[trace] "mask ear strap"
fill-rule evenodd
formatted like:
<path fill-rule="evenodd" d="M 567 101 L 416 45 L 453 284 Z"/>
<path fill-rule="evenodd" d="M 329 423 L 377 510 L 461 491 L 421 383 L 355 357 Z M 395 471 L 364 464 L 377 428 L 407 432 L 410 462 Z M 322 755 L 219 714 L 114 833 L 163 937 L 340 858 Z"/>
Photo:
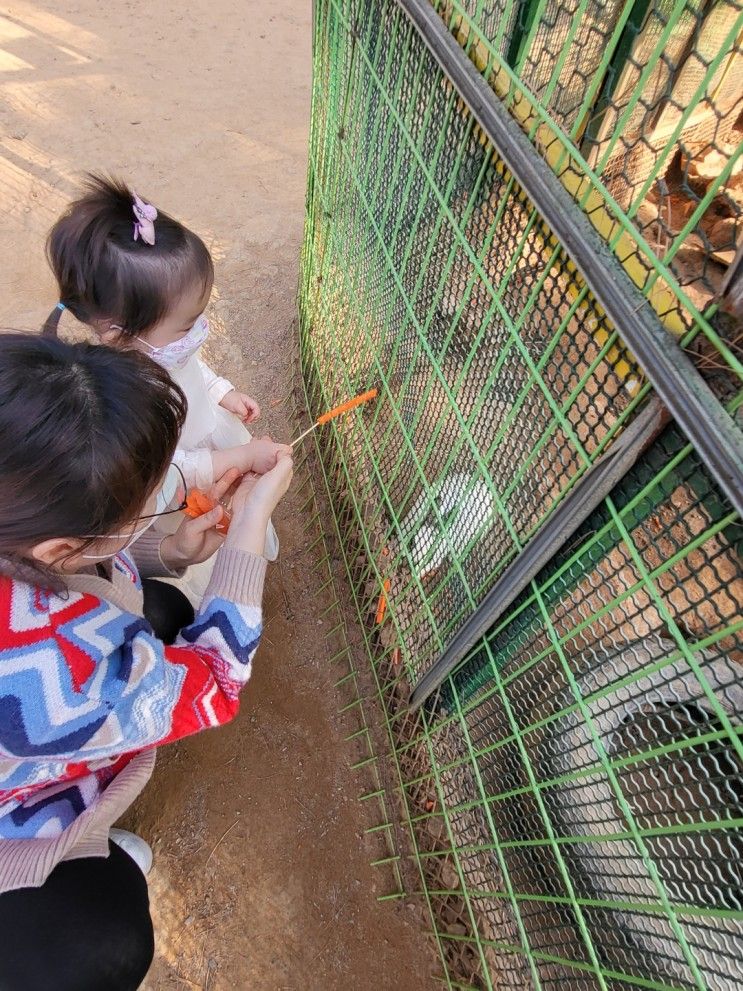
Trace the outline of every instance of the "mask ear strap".
<path fill-rule="evenodd" d="M 102 324 L 98 326 L 95 332 L 102 343 L 110 343 L 109 335 L 112 334 L 116 335 L 113 339 L 114 344 L 124 332 L 124 328 L 120 325 L 115 323 L 108 323 L 107 326 Z"/>
<path fill-rule="evenodd" d="M 147 341 L 139 336 L 138 335 L 135 339 L 146 346 L 148 348 L 154 353 L 157 353 L 160 349 L 153 346 Z"/>

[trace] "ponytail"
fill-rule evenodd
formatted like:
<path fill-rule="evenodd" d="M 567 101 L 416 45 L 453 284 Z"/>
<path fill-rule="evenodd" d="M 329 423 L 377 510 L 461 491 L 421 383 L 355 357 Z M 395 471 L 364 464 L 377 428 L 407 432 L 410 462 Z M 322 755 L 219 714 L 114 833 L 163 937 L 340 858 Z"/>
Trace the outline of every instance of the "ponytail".
<path fill-rule="evenodd" d="M 43 337 L 50 338 L 57 338 L 59 324 L 62 312 L 66 309 L 65 304 L 59 302 L 52 310 L 42 326 L 41 333 Z"/>

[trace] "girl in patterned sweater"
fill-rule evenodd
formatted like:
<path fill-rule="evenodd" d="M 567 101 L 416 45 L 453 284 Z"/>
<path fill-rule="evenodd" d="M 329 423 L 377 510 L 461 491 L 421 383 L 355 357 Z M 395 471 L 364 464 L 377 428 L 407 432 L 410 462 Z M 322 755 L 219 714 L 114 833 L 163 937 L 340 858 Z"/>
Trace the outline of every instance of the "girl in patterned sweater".
<path fill-rule="evenodd" d="M 0 335 L 0 929 L 3 933 L 0 985 L 6 991 L 102 989 L 124 991 L 138 987 L 151 962 L 153 946 L 145 880 L 129 854 L 110 842 L 111 828 L 152 776 L 156 746 L 228 721 L 235 717 L 261 633 L 261 598 L 266 561 L 262 555 L 267 521 L 291 480 L 292 460 L 284 456 L 261 477 L 245 477 L 233 495 L 231 527 L 225 540 L 213 529 L 223 513 L 222 506 L 164 536 L 149 527 L 181 503 L 184 489 L 171 462 L 186 412 L 184 396 L 160 367 L 138 353 L 14 334 Z M 189 565 L 217 553 L 206 596 L 194 618 L 168 647 L 148 620 L 142 579 L 155 602 L 153 575 L 176 575 Z M 218 480 L 211 493 L 219 500 L 237 480 L 234 470 Z M 122 845 L 144 846 L 124 835 Z"/>

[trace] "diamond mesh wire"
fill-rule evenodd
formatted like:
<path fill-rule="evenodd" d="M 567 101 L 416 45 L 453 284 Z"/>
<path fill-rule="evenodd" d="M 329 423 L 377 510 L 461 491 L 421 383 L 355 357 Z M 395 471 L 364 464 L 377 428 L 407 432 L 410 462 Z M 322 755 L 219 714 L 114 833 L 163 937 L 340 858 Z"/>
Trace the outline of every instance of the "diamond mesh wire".
<path fill-rule="evenodd" d="M 728 991 L 743 984 L 743 840 L 740 523 L 693 450 L 671 426 L 415 717 L 405 712 L 407 696 L 498 578 L 652 395 L 644 374 L 536 207 L 508 171 L 398 5 L 390 0 L 317 0 L 307 218 L 299 298 L 303 368 L 314 415 L 373 385 L 381 399 L 323 429 L 324 466 L 355 603 L 363 620 L 421 875 L 450 988 L 704 988 Z M 680 336 L 731 412 L 739 403 L 735 332 L 717 292 L 724 270 L 708 237 L 693 272 L 677 262 L 687 238 L 706 229 L 720 196 L 735 204 L 737 150 L 703 189 L 694 162 L 710 165 L 698 134 L 716 150 L 735 132 L 728 71 L 739 55 L 737 5 L 483 2 L 439 4 L 446 23 L 616 250 L 666 323 L 680 322 Z M 660 144 L 654 125 L 667 113 L 677 114 Z M 676 201 L 695 188 L 688 212 L 677 215 Z M 638 148 L 653 161 L 643 175 Z"/>
<path fill-rule="evenodd" d="M 333 406 L 366 384 L 383 382 L 387 400 L 368 420 L 343 421 L 339 428 L 350 453 L 369 443 L 374 447 L 373 463 L 358 463 L 360 503 L 367 503 L 379 482 L 383 489 L 375 507 L 369 507 L 379 546 L 390 550 L 390 598 L 413 677 L 422 674 L 490 585 L 585 470 L 605 451 L 647 395 L 642 375 L 561 247 L 478 131 L 471 115 L 408 29 L 407 46 L 385 45 L 387 31 L 393 34 L 396 8 L 371 8 L 351 47 L 343 138 L 326 131 L 346 180 L 317 181 L 317 211 L 332 218 L 317 254 L 313 307 L 312 353 L 326 381 L 326 401 Z M 379 21 L 387 15 L 392 20 L 385 31 Z M 328 112 L 321 94 L 317 113 Z M 346 252 L 353 251 L 354 266 L 347 265 Z M 337 24 L 350 26 L 338 10 Z"/>

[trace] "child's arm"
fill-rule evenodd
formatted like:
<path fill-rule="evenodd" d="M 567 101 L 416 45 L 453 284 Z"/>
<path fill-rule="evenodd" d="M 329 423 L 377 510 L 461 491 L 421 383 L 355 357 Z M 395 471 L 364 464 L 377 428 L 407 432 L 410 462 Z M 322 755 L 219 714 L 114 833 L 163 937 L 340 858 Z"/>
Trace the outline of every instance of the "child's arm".
<path fill-rule="evenodd" d="M 173 461 L 181 469 L 188 488 L 208 489 L 213 483 L 231 469 L 236 469 L 241 475 L 251 471 L 262 474 L 274 467 L 278 455 L 291 454 L 291 448 L 287 445 L 275 443 L 268 436 L 253 440 L 247 444 L 216 451 L 205 449 L 186 450 L 179 447 L 174 453 Z"/>
<path fill-rule="evenodd" d="M 173 454 L 173 462 L 180 468 L 188 488 L 198 488 L 205 489 L 210 487 L 223 473 L 216 470 L 214 462 L 214 452 L 205 448 L 188 450 L 178 447 Z"/>
<path fill-rule="evenodd" d="M 260 406 L 256 401 L 246 394 L 238 391 L 227 378 L 219 377 L 202 359 L 197 359 L 207 386 L 207 390 L 212 401 L 238 416 L 242 420 L 248 423 L 257 420 L 260 416 Z"/>
<path fill-rule="evenodd" d="M 274 442 L 268 435 L 261 438 L 255 438 L 247 444 L 219 451 L 211 452 L 214 476 L 218 478 L 231 468 L 235 468 L 242 474 L 249 472 L 261 474 L 271 470 L 277 463 L 278 459 L 291 454 L 292 450 L 290 446 Z"/>
<path fill-rule="evenodd" d="M 39 665 L 45 672 L 38 679 L 43 698 L 37 691 L 25 692 L 14 665 L 0 665 L 0 697 L 13 697 L 17 707 L 15 725 L 0 733 L 0 752 L 13 759 L 90 761 L 120 755 L 163 743 L 230 721 L 238 711 L 240 690 L 248 680 L 261 633 L 261 599 L 266 563 L 260 554 L 270 513 L 290 483 L 291 459 L 285 459 L 270 473 L 241 485 L 233 499 L 233 525 L 218 558 L 201 607 L 192 624 L 184 629 L 172 647 L 155 638 L 144 618 L 127 613 L 93 595 L 72 596 L 60 609 L 49 612 L 47 630 L 35 627 L 34 638 Z"/>
<path fill-rule="evenodd" d="M 228 379 L 218 376 L 200 357 L 197 360 L 205 381 L 210 398 L 218 405 L 228 392 L 235 391 L 234 385 Z"/>

